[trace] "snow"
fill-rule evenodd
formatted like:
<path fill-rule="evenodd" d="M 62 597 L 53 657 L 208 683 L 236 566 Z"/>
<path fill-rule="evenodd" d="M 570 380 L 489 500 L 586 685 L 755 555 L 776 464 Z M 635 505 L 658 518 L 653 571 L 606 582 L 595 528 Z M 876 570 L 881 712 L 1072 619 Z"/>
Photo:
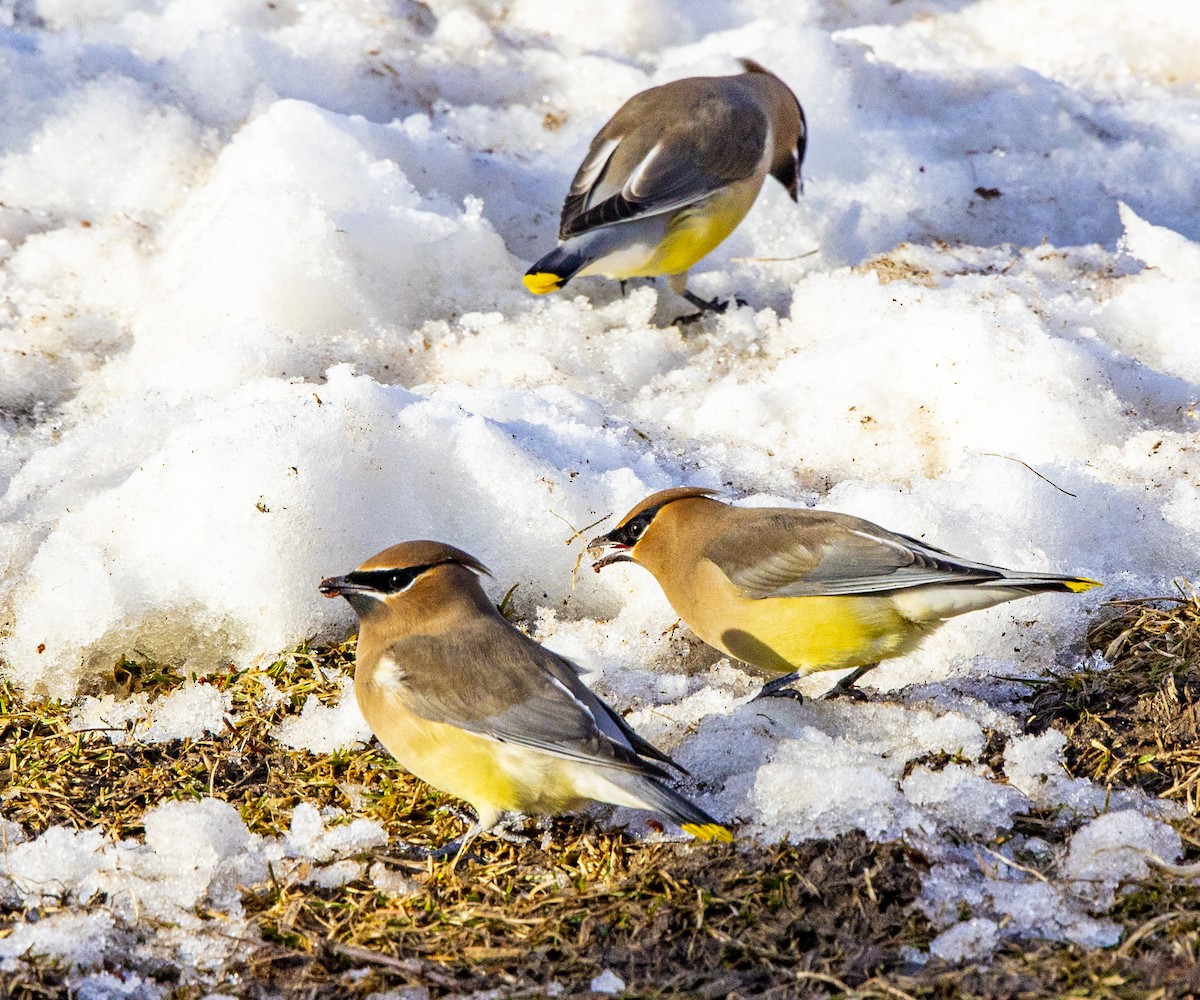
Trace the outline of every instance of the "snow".
<path fill-rule="evenodd" d="M 73 994 L 81 1000 L 159 1000 L 168 993 L 165 988 L 136 974 L 128 974 L 123 979 L 106 972 L 86 976 L 74 984 Z M 205 1000 L 220 1000 L 221 994 L 210 994 Z"/>
<path fill-rule="evenodd" d="M 1115 890 L 1124 882 L 1142 880 L 1150 875 L 1149 857 L 1161 862 L 1173 862 L 1183 853 L 1180 838 L 1174 830 L 1133 810 L 1120 810 L 1099 816 L 1073 834 L 1063 869 L 1063 877 L 1076 883 L 1076 891 L 1091 896 L 1100 907 L 1111 905 Z"/>
<path fill-rule="evenodd" d="M 145 838 L 108 842 L 99 832 L 51 828 L 37 838 L 8 847 L 0 861 L 0 892 L 7 905 L 23 907 L 38 917 L 38 907 L 50 910 L 38 919 L 18 921 L 0 943 L 0 971 L 13 971 L 26 954 L 60 958 L 68 965 L 87 969 L 113 962 L 167 962 L 180 968 L 187 980 L 225 967 L 241 948 L 258 940 L 241 904 L 245 889 L 308 883 L 330 888 L 363 876 L 367 864 L 357 858 L 385 845 L 388 837 L 378 825 L 362 819 L 339 825 L 305 803 L 296 808 L 288 837 L 279 840 L 251 834 L 234 807 L 211 797 L 197 801 L 167 801 L 145 812 Z M 381 878 L 380 891 L 402 891 L 404 881 L 393 876 L 390 884 Z"/>
<path fill-rule="evenodd" d="M 606 968 L 597 976 L 592 979 L 590 983 L 591 992 L 612 995 L 619 994 L 625 987 L 625 982 L 615 973 L 610 969 Z"/>
<path fill-rule="evenodd" d="M 302 802 L 295 809 L 286 842 L 294 856 L 310 857 L 318 861 L 328 861 L 337 856 L 348 853 L 361 853 L 387 845 L 387 833 L 376 823 L 362 819 L 353 820 L 350 824 L 326 827 L 325 820 L 315 807 Z"/>
<path fill-rule="evenodd" d="M 353 695 L 353 679 L 346 676 L 341 683 L 341 697 L 333 707 L 323 705 L 317 697 L 309 694 L 299 716 L 289 716 L 270 733 L 276 740 L 289 747 L 324 754 L 368 744 L 372 737 Z"/>
<path fill-rule="evenodd" d="M 743 836 L 809 838 L 855 830 L 917 842 L 933 861 L 921 903 L 941 933 L 930 950 L 949 961 L 981 960 L 1004 938 L 1028 933 L 1098 945 L 1113 939 L 1104 909 L 1150 855 L 1177 857 L 1162 806 L 1063 774 L 1061 733 L 1022 736 L 1018 677 L 1082 665 L 1082 630 L 1105 598 L 1161 592 L 1200 564 L 1200 474 L 1196 444 L 1200 370 L 1195 273 L 1200 259 L 1200 23 L 1185 0 L 1132 8 L 1119 0 L 739 3 L 345 0 L 310 3 L 0 0 L 0 654 L 4 675 L 30 694 L 73 700 L 74 724 L 122 740 L 162 741 L 219 732 L 231 706 L 214 686 L 194 682 L 157 701 L 93 694 L 119 655 L 137 653 L 201 676 L 220 664 L 249 665 L 308 639 L 344 636 L 354 617 L 315 586 L 401 538 L 438 537 L 483 559 L 540 639 L 583 664 L 593 685 L 704 783 L 703 807 L 745 820 Z M 723 488 L 742 503 L 806 505 L 860 515 L 973 559 L 1104 579 L 1102 593 L 1039 597 L 963 617 L 863 681 L 882 702 L 748 705 L 761 680 L 680 630 L 656 583 L 636 566 L 573 574 L 591 523 L 680 482 Z M 634 91 L 686 75 L 731 72 L 748 55 L 779 72 L 804 102 L 812 133 L 799 205 L 771 181 L 739 230 L 693 272 L 693 290 L 748 302 L 685 332 L 668 323 L 685 308 L 663 287 L 582 279 L 552 297 L 527 296 L 519 275 L 553 243 L 560 201 L 592 133 Z M 64 908 L 0 941 L 0 964 L 30 949 L 91 970 L 130 947 L 204 970 L 231 954 L 245 925 L 236 887 L 262 877 L 272 857 L 321 885 L 395 875 L 358 857 L 383 844 L 382 831 L 298 807 L 286 843 L 255 839 L 220 801 L 151 809 L 143 842 L 104 843 L 93 831 L 4 832 L 0 892 L 29 906 L 55 898 Z M 1037 806 L 1081 824 L 1065 856 L 1041 858 L 1053 881 L 955 845 L 1010 829 L 1015 814 Z M 273 735 L 287 746 L 325 753 L 369 739 L 348 687 L 336 708 L 313 702 Z M 83 978 L 79 996 L 157 996 L 149 982 Z M 991 733 L 1007 740 L 999 771 L 982 758 Z M 189 908 L 203 903 L 229 924 L 212 933 Z M 817 675 L 800 685 L 812 697 L 834 680 Z"/>
<path fill-rule="evenodd" d="M 98 697 L 86 696 L 77 703 L 72 714 L 72 728 L 78 731 L 102 730 L 112 743 L 133 742 L 158 743 L 181 739 L 200 739 L 206 734 L 219 734 L 231 712 L 232 698 L 210 685 L 189 682 L 156 699 L 142 692 L 119 699 L 111 694 Z"/>
<path fill-rule="evenodd" d="M 973 918 L 954 925 L 936 937 L 929 945 L 930 954 L 949 962 L 960 963 L 979 958 L 986 958 L 994 952 L 999 942 L 999 928 L 995 921 L 984 918 Z"/>

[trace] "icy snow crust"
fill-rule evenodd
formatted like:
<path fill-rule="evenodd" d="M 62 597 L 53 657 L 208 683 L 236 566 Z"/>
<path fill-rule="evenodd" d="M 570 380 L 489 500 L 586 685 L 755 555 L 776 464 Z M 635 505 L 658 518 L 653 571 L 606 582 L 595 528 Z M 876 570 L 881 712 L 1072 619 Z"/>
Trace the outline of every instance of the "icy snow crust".
<path fill-rule="evenodd" d="M 1200 467 L 1195 449 L 1200 378 L 1200 25 L 1188 0 L 808 2 L 355 0 L 317 2 L 0 0 L 0 605 L 4 672 L 27 691 L 70 699 L 130 650 L 200 671 L 348 630 L 349 609 L 319 597 L 315 584 L 401 538 L 437 537 L 480 556 L 551 646 L 587 665 L 599 690 L 710 787 L 704 808 L 744 821 L 743 836 L 807 838 L 859 828 L 876 838 L 909 837 L 934 859 L 922 906 L 943 932 L 930 951 L 953 961 L 986 955 L 1004 935 L 1031 934 L 1105 945 L 1116 935 L 1102 913 L 1149 853 L 1171 860 L 1180 846 L 1152 804 L 1064 777 L 1060 735 L 1020 736 L 1015 677 L 1079 661 L 1083 625 L 1104 597 L 1159 592 L 1200 565 Z M 882 693 L 875 703 L 746 704 L 760 682 L 680 631 L 653 580 L 634 566 L 571 576 L 583 542 L 569 530 L 623 511 L 651 490 L 685 482 L 730 489 L 745 503 L 804 504 L 855 513 L 975 559 L 1104 579 L 1104 593 L 1032 599 L 961 619 L 864 682 Z M 520 287 L 523 268 L 553 244 L 558 207 L 590 136 L 632 92 L 685 75 L 731 72 L 742 55 L 774 68 L 801 96 L 812 130 L 800 205 L 770 180 L 747 221 L 692 276 L 696 292 L 749 301 L 685 335 L 665 324 L 685 308 L 664 289 L 589 279 L 537 300 Z M 28 843 L 7 823 L 0 890 L 13 902 L 61 901 L 61 910 L 0 940 L 0 963 L 32 950 L 82 967 L 148 948 L 202 975 L 249 935 L 237 891 L 289 857 L 321 885 L 356 877 L 384 834 L 298 809 L 286 841 L 254 838 L 226 804 L 169 802 L 147 814 L 144 844 L 55 829 Z M 229 705 L 198 685 L 157 703 L 86 699 L 76 705 L 79 728 L 112 727 L 114 738 L 173 739 L 217 730 Z M 1049 884 L 961 842 L 988 840 L 1034 803 L 1086 820 Z M 321 753 L 369 738 L 350 695 L 337 710 L 315 704 L 277 739 Z M 1008 737 L 1002 776 L 980 759 L 988 733 Z M 101 973 L 84 981 L 79 995 L 118 995 Z M 119 995 L 156 997 L 158 987 L 133 978 Z"/>

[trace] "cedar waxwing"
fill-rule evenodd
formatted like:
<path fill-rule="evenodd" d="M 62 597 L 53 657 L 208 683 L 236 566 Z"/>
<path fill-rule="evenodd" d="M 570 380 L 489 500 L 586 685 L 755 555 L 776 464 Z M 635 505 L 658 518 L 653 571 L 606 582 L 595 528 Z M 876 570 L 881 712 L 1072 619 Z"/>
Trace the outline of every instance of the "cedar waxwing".
<path fill-rule="evenodd" d="M 408 771 L 427 783 L 471 803 L 478 819 L 463 841 L 495 825 L 503 812 L 556 813 L 593 800 L 661 813 L 698 839 L 731 841 L 731 831 L 662 783 L 669 773 L 646 757 L 677 767 L 672 760 L 636 734 L 622 718 L 580 681 L 576 666 L 525 636 L 509 623 L 486 596 L 477 575 L 490 572 L 478 560 L 454 547 L 433 541 L 410 541 L 387 548 L 347 575 L 323 580 L 319 590 L 328 597 L 344 596 L 360 618 L 354 689 L 364 719 L 381 742 Z"/>
<path fill-rule="evenodd" d="M 780 181 L 795 201 L 801 189 L 801 168 L 808 131 L 801 105 L 785 83 L 757 63 L 743 59 L 744 74 L 681 79 L 637 94 L 624 104 L 596 136 L 563 204 L 559 232 L 560 245 L 532 266 L 523 279 L 526 287 L 537 295 L 560 289 L 575 275 L 598 274 L 622 280 L 638 276 L 668 275 L 670 288 L 701 310 L 724 310 L 725 304 L 703 300 L 686 289 L 687 271 L 728 236 L 748 212 L 768 174 Z"/>
<path fill-rule="evenodd" d="M 948 618 L 1043 591 L 1080 592 L 1102 584 L 1085 578 L 1008 570 L 963 559 L 848 514 L 801 509 L 736 507 L 711 499 L 715 491 L 688 486 L 660 491 L 635 506 L 612 531 L 589 542 L 594 570 L 619 561 L 634 561 L 653 573 L 677 614 L 702 640 L 730 656 L 763 669 L 786 673 L 765 685 L 761 695 L 795 694 L 784 690 L 793 680 L 816 671 L 855 668 L 831 693 L 844 693 L 880 660 L 908 653 Z"/>

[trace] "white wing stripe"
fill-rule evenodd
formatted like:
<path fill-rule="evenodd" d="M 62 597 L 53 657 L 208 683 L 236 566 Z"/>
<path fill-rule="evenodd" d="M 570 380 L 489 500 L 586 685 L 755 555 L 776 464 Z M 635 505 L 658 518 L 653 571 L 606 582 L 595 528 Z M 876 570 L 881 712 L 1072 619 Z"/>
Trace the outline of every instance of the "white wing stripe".
<path fill-rule="evenodd" d="M 572 193 L 579 194 L 590 192 L 620 142 L 620 138 L 607 140 L 581 168 L 577 179 L 572 188 Z"/>
<path fill-rule="evenodd" d="M 596 722 L 595 716 L 590 707 L 582 701 L 564 684 L 552 675 L 548 675 L 551 683 L 565 693 L 569 699 L 583 711 L 585 712 L 595 726 Z"/>
<path fill-rule="evenodd" d="M 652 163 L 662 151 L 662 142 L 655 144 L 638 164 L 630 174 L 624 185 L 624 189 L 636 198 L 638 194 L 638 187 L 644 175 Z"/>

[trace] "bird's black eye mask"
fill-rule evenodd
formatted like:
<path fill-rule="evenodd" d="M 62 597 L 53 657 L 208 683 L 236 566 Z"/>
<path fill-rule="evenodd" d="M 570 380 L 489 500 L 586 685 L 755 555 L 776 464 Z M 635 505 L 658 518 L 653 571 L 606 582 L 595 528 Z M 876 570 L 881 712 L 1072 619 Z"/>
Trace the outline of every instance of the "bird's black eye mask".
<path fill-rule="evenodd" d="M 803 193 L 804 188 L 802 173 L 802 165 L 805 154 L 807 142 L 807 123 L 802 109 L 797 101 L 797 107 L 800 117 L 800 130 L 797 145 L 793 151 L 791 157 L 784 163 L 772 170 L 771 175 L 786 188 L 793 200 L 798 200 L 798 195 Z"/>
<path fill-rule="evenodd" d="M 643 511 L 623 525 L 609 534 L 607 538 L 612 542 L 632 548 L 643 535 L 653 520 L 661 509 L 661 507 L 656 507 Z"/>
<path fill-rule="evenodd" d="M 363 571 L 355 571 L 347 575 L 346 580 L 351 583 L 384 594 L 401 593 L 409 588 L 419 576 L 440 563 L 434 563 L 397 569 L 386 569 Z"/>

